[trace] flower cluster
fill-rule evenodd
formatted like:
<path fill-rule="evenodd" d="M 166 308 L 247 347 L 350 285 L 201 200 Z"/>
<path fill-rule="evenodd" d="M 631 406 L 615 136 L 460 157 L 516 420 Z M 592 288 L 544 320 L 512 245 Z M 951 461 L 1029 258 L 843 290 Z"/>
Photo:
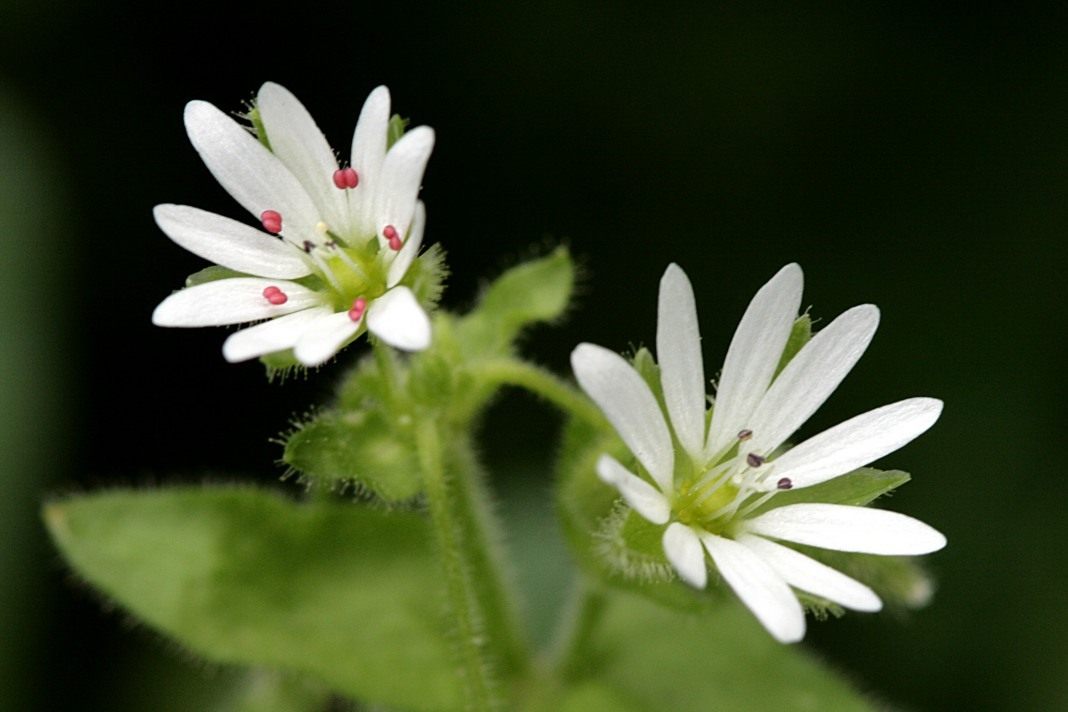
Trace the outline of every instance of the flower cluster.
<path fill-rule="evenodd" d="M 402 283 L 420 248 L 426 215 L 418 196 L 423 173 L 435 140 L 429 127 L 413 128 L 389 146 L 390 98 L 387 88 L 378 86 L 367 98 L 355 128 L 349 165 L 341 165 L 309 113 L 288 90 L 269 82 L 258 91 L 253 109 L 258 137 L 211 104 L 194 100 L 185 107 L 185 124 L 190 140 L 217 181 L 258 221 L 261 229 L 189 206 L 166 204 L 155 207 L 155 221 L 172 240 L 194 253 L 234 272 L 225 278 L 190 286 L 169 296 L 154 310 L 153 321 L 160 326 L 193 327 L 263 322 L 234 332 L 222 346 L 225 359 L 236 362 L 291 349 L 297 361 L 307 366 L 321 364 L 365 330 L 398 349 L 417 351 L 428 347 L 431 337 L 430 320 L 413 291 Z"/>
<path fill-rule="evenodd" d="M 707 585 L 709 557 L 723 579 L 775 638 L 785 643 L 802 639 L 805 629 L 803 609 L 791 586 L 854 610 L 877 611 L 882 602 L 870 588 L 780 542 L 787 542 L 842 551 L 889 555 L 925 554 L 943 548 L 946 538 L 928 525 L 901 514 L 862 507 L 813 502 L 773 506 L 776 493 L 812 486 L 855 470 L 899 448 L 928 429 L 939 417 L 943 403 L 931 398 L 910 398 L 857 416 L 786 450 L 787 439 L 817 410 L 857 362 L 875 333 L 880 314 L 874 305 L 851 308 L 820 331 L 777 373 L 801 303 L 802 271 L 795 263 L 781 269 L 754 297 L 734 334 L 721 373 L 712 410 L 709 414 L 693 290 L 682 268 L 670 264 L 660 283 L 656 345 L 664 412 L 649 384 L 618 354 L 590 343 L 577 346 L 571 360 L 580 385 L 602 410 L 633 455 L 633 470 L 606 453 L 596 463 L 599 478 L 616 488 L 631 508 L 654 525 L 665 525 L 661 542 L 665 556 L 682 580 L 699 589 Z"/>

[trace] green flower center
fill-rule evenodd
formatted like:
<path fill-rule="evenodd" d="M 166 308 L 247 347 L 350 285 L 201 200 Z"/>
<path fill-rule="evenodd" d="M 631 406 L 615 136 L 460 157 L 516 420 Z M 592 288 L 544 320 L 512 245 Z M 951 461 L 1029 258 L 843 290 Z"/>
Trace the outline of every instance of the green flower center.
<path fill-rule="evenodd" d="M 730 505 L 735 502 L 740 492 L 739 488 L 729 481 L 715 478 L 710 481 L 704 481 L 699 477 L 692 477 L 676 487 L 672 508 L 677 520 L 684 524 L 701 528 L 711 533 L 717 534 L 724 531 L 731 518 Z"/>
<path fill-rule="evenodd" d="M 387 289 L 388 263 L 386 258 L 397 254 L 389 249 L 381 249 L 378 241 L 374 236 L 362 240 L 343 241 L 332 232 L 323 231 L 328 239 L 318 244 L 306 243 L 303 248 L 315 267 L 315 273 L 321 283 L 316 287 L 335 311 L 349 310 L 357 299 L 372 300 L 384 294 Z"/>

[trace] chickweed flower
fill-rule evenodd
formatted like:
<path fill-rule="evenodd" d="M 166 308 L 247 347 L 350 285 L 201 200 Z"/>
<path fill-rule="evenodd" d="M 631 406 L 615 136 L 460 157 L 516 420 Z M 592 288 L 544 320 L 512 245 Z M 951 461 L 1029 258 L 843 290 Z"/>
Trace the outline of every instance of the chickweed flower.
<path fill-rule="evenodd" d="M 596 345 L 582 343 L 572 352 L 572 365 L 580 385 L 605 414 L 631 452 L 633 469 L 605 453 L 596 464 L 599 478 L 616 488 L 631 508 L 654 525 L 665 525 L 661 542 L 665 556 L 682 580 L 699 589 L 707 586 L 708 561 L 776 640 L 795 643 L 805 635 L 804 612 L 791 586 L 854 610 L 876 611 L 882 602 L 870 588 L 786 545 L 792 543 L 842 551 L 887 555 L 927 554 L 945 546 L 945 537 L 928 525 L 902 514 L 863 507 L 814 502 L 773 506 L 776 493 L 812 486 L 857 469 L 905 445 L 933 425 L 941 413 L 942 402 L 932 398 L 910 398 L 859 415 L 786 450 L 787 440 L 832 393 L 865 351 L 878 325 L 879 311 L 874 305 L 854 306 L 821 330 L 776 374 L 801 303 L 803 279 L 799 265 L 787 265 L 759 290 L 746 311 L 730 344 L 709 414 L 693 289 L 682 268 L 670 264 L 660 283 L 656 345 L 664 409 L 643 377 L 618 354 Z"/>
<path fill-rule="evenodd" d="M 428 315 L 404 280 L 422 242 L 426 214 L 417 194 L 435 138 L 430 127 L 413 128 L 389 146 L 390 98 L 387 88 L 378 86 L 366 100 L 355 129 L 349 163 L 341 165 L 307 110 L 289 91 L 277 84 L 265 83 L 257 94 L 251 116 L 257 136 L 209 103 L 195 100 L 186 105 L 184 119 L 189 138 L 216 180 L 256 219 L 257 227 L 186 205 L 163 204 L 153 210 L 157 224 L 172 240 L 193 253 L 232 271 L 227 277 L 187 287 L 166 298 L 155 310 L 152 321 L 159 326 L 194 327 L 263 322 L 232 333 L 223 346 L 224 358 L 236 362 L 290 349 L 301 365 L 320 365 L 366 329 L 393 347 L 414 351 L 425 349 L 432 339 Z"/>

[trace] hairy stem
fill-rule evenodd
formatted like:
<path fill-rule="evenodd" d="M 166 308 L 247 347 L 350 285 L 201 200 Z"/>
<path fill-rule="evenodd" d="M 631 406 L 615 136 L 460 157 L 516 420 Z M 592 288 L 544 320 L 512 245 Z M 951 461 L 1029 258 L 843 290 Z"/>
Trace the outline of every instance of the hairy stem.
<path fill-rule="evenodd" d="M 563 620 L 559 636 L 554 646 L 554 662 L 557 673 L 562 680 L 579 676 L 590 652 L 589 647 L 591 638 L 603 616 L 607 599 L 602 591 L 587 581 L 581 579 L 576 586 L 569 609 L 569 613 Z"/>
<path fill-rule="evenodd" d="M 509 385 L 523 388 L 543 398 L 562 410 L 595 426 L 606 426 L 606 421 L 598 408 L 578 391 L 562 379 L 548 371 L 525 361 L 509 358 L 501 358 L 478 362 L 477 373 L 487 385 Z"/>
<path fill-rule="evenodd" d="M 432 523 L 441 554 L 445 586 L 453 616 L 456 622 L 461 667 L 463 671 L 467 703 L 470 710 L 481 712 L 500 708 L 488 649 L 486 623 L 473 577 L 469 558 L 471 544 L 467 541 L 456 483 L 452 481 L 445 460 L 440 430 L 433 420 L 427 419 L 418 424 L 416 434 L 420 461 Z"/>

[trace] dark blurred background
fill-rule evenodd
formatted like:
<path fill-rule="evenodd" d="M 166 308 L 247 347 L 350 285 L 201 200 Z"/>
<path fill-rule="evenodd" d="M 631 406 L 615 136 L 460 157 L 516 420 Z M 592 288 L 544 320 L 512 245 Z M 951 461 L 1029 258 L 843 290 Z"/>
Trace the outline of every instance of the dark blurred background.
<path fill-rule="evenodd" d="M 695 283 L 710 372 L 720 362 L 737 319 L 754 290 L 787 261 L 800 261 L 807 273 L 806 303 L 826 321 L 852 304 L 869 301 L 883 308 L 883 326 L 866 358 L 806 429 L 811 433 L 868 408 L 916 394 L 943 397 L 946 415 L 928 435 L 884 461 L 916 478 L 887 504 L 942 528 L 951 545 L 928 560 L 940 584 L 932 607 L 909 617 L 855 615 L 811 627 L 807 645 L 879 698 L 912 710 L 1068 710 L 1068 572 L 1066 500 L 1065 248 L 1068 220 L 1068 15 L 1063 5 L 846 4 L 821 10 L 698 2 L 661 4 L 584 0 L 476 5 L 296 4 L 285 10 L 192 3 L 149 9 L 142 2 L 0 2 L 0 452 L 0 705 L 15 710 L 203 710 L 233 674 L 197 663 L 149 631 L 134 627 L 66 576 L 38 521 L 39 502 L 51 495 L 118 485 L 241 479 L 275 485 L 281 472 L 272 438 L 312 404 L 322 401 L 358 348 L 309 378 L 266 386 L 258 364 L 226 365 L 219 352 L 224 330 L 162 330 L 149 325 L 151 308 L 203 262 L 169 242 L 152 224 L 151 206 L 174 201 L 241 216 L 189 147 L 180 121 L 184 102 L 197 97 L 234 111 L 268 78 L 301 96 L 335 146 L 347 148 L 363 97 L 378 82 L 390 85 L 396 110 L 439 131 L 425 186 L 430 238 L 447 246 L 453 271 L 446 306 L 466 308 L 484 280 L 537 245 L 566 240 L 585 265 L 582 291 L 570 320 L 529 338 L 528 353 L 564 373 L 572 345 L 586 339 L 618 349 L 654 339 L 656 281 L 669 260 L 682 263 Z M 549 514 L 549 449 L 559 420 L 534 400 L 512 393 L 494 408 L 485 443 L 536 627 L 548 626 L 569 574 Z"/>

